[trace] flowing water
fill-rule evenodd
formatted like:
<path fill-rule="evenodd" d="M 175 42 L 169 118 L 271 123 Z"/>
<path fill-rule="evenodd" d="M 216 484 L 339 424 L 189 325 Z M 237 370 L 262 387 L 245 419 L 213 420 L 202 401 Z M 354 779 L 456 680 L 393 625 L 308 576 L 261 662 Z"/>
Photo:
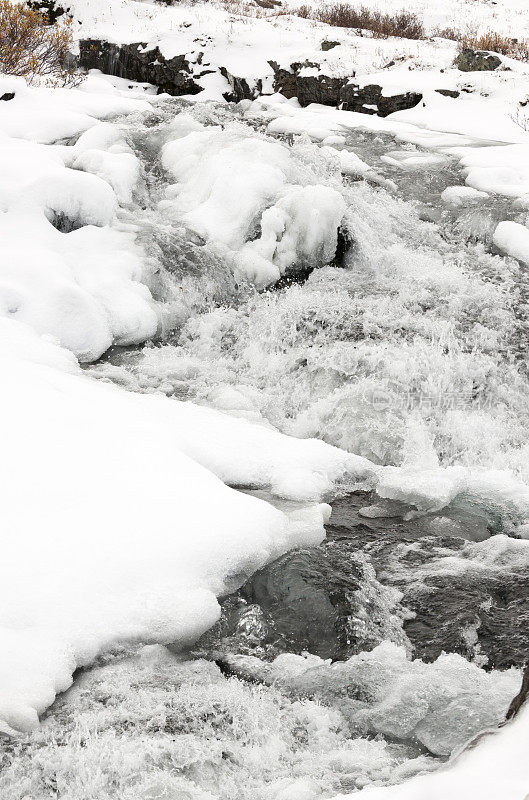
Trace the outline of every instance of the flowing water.
<path fill-rule="evenodd" d="M 335 499 L 325 543 L 288 554 L 253 576 L 239 591 L 224 600 L 221 621 L 187 654 L 156 647 L 114 653 L 77 678 L 73 688 L 54 703 L 39 732 L 10 745 L 5 755 L 0 794 L 10 800 L 26 798 L 222 800 L 315 800 L 377 784 L 397 783 L 420 771 L 435 769 L 484 727 L 498 725 L 519 686 L 529 620 L 529 586 L 525 542 L 509 537 L 506 522 L 489 504 L 461 503 L 418 517 L 408 506 L 360 492 Z M 304 136 L 288 142 L 293 171 L 299 184 L 324 183 L 342 192 L 347 204 L 346 225 L 352 244 L 340 263 L 281 281 L 279 286 L 260 292 L 235 282 L 231 264 L 215 247 L 166 217 L 160 207 L 168 181 L 158 158 L 174 117 L 184 110 L 204 123 L 228 127 L 235 136 L 263 136 L 264 124 L 233 107 L 164 100 L 150 113 L 120 123 L 144 170 L 144 185 L 135 206 L 123 211 L 123 222 L 134 225 L 151 265 L 151 291 L 168 308 L 166 328 L 158 340 L 137 348 L 115 348 L 88 372 L 140 392 L 158 392 L 203 403 L 300 437 L 317 437 L 382 464 L 506 468 L 528 478 L 526 434 L 529 418 L 526 354 L 527 277 L 520 265 L 493 252 L 490 236 L 498 219 L 515 218 L 506 203 L 494 198 L 460 209 L 446 208 L 439 199 L 444 188 L 464 182 L 456 160 L 443 154 L 433 158 L 390 137 L 359 131 L 348 134 L 346 145 L 397 187 L 392 191 L 335 175 L 324 150 Z"/>
<path fill-rule="evenodd" d="M 159 152 L 169 133 L 169 122 L 182 104 L 172 100 L 155 118 L 138 121 L 128 134 L 145 165 L 147 180 L 143 207 L 129 214 L 159 271 L 152 290 L 175 310 L 179 323 L 163 340 L 132 351 L 113 351 L 92 372 L 140 391 L 159 391 L 264 421 L 293 436 L 314 436 L 383 464 L 422 462 L 512 469 L 523 477 L 527 474 L 525 435 L 529 418 L 526 369 L 528 274 L 517 262 L 493 255 L 489 244 L 496 219 L 510 216 L 502 201 L 492 201 L 454 212 L 442 205 L 438 195 L 446 186 L 463 182 L 455 160 L 447 157 L 432 166 L 403 170 L 381 161 L 379 154 L 396 150 L 396 143 L 362 133 L 349 134 L 348 146 L 399 184 L 394 194 L 360 181 L 342 180 L 330 171 L 328 157 L 307 138 L 299 137 L 290 147 L 293 171 L 299 183 L 324 183 L 342 192 L 348 206 L 346 221 L 353 242 L 343 265 L 317 269 L 303 282 L 288 282 L 283 288 L 260 292 L 235 284 L 230 263 L 220 259 L 214 248 L 170 222 L 156 206 L 168 184 L 159 164 Z M 234 119 L 235 112 L 211 105 L 191 109 L 202 120 L 234 127 L 240 136 L 257 135 Z"/>

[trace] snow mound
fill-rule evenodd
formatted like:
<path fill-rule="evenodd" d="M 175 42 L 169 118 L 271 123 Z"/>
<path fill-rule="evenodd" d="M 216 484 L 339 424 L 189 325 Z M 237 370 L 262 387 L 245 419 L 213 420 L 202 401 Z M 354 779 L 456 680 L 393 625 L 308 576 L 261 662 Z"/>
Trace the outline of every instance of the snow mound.
<path fill-rule="evenodd" d="M 0 210 L 0 233 L 3 245 L 0 260 L 0 315 L 28 323 L 39 333 L 52 336 L 82 361 L 94 361 L 113 344 L 129 345 L 144 341 L 156 334 L 159 322 L 158 310 L 144 281 L 148 276 L 143 251 L 135 244 L 133 231 L 123 230 L 118 221 L 119 204 L 130 203 L 140 176 L 139 162 L 126 145 L 117 129 L 85 113 L 81 119 L 76 109 L 83 108 L 102 117 L 149 107 L 140 101 L 76 90 L 29 89 L 21 79 L 2 79 L 0 89 L 11 88 L 15 93 L 14 99 L 6 103 L 0 123 Z M 64 139 L 80 134 L 75 146 L 41 144 L 26 139 Z"/>
<path fill-rule="evenodd" d="M 498 224 L 495 231 L 493 239 L 494 243 L 500 250 L 524 263 L 529 265 L 529 229 L 523 225 L 515 222 L 507 221 L 503 221 Z"/>
<path fill-rule="evenodd" d="M 485 192 L 481 192 L 468 186 L 449 186 L 441 194 L 441 200 L 445 203 L 452 206 L 457 207 L 463 206 L 467 204 L 472 203 L 477 200 L 486 199 L 489 195 Z"/>
<path fill-rule="evenodd" d="M 183 119 L 176 123 L 172 132 L 178 136 L 164 145 L 161 156 L 162 165 L 178 182 L 166 189 L 167 198 L 160 206 L 170 218 L 184 223 L 209 242 L 218 243 L 234 260 L 235 275 L 239 280 L 246 279 L 259 286 L 265 286 L 275 281 L 293 267 L 312 268 L 331 262 L 336 252 L 338 230 L 345 211 L 345 202 L 336 190 L 321 185 L 297 186 L 288 146 L 255 136 L 241 136 L 241 126 L 232 125 L 223 130 L 216 128 L 204 128 L 194 120 Z"/>
<path fill-rule="evenodd" d="M 345 201 L 336 190 L 322 185 L 295 188 L 274 205 L 262 212 L 260 237 L 244 246 L 236 259 L 236 277 L 248 277 L 254 284 L 261 285 L 273 282 L 297 264 L 312 269 L 333 261 L 337 246 L 337 232 L 346 210 Z"/>

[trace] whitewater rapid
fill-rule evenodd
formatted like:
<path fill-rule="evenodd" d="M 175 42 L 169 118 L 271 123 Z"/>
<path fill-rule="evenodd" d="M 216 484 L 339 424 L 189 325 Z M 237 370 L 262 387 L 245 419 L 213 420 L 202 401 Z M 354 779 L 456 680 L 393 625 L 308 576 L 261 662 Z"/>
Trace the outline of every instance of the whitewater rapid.
<path fill-rule="evenodd" d="M 49 710 L 39 731 L 21 738 L 7 758 L 0 788 L 10 800 L 61 794 L 80 800 L 131 800 L 167 797 L 189 800 L 311 800 L 402 782 L 413 775 L 434 771 L 483 727 L 499 725 L 519 685 L 527 599 L 527 542 L 519 538 L 527 502 L 512 490 L 513 500 L 505 501 L 506 469 L 520 481 L 528 481 L 526 432 L 529 421 L 525 359 L 527 278 L 521 265 L 496 253 L 491 239 L 498 219 L 522 219 L 499 199 L 474 197 L 462 205 L 440 199 L 445 190 L 463 183 L 457 160 L 373 132 L 357 131 L 321 146 L 306 136 L 268 136 L 266 119 L 244 107 L 154 99 L 155 111 L 139 111 L 113 123 L 140 163 L 139 188 L 121 202 L 120 225 L 144 251 L 148 287 L 162 315 L 157 334 L 145 344 L 114 348 L 84 370 L 89 376 L 139 392 L 193 402 L 295 437 L 319 439 L 386 467 L 375 495 L 372 484 L 353 494 L 320 480 L 334 506 L 326 541 L 282 556 L 222 599 L 221 620 L 192 649 L 113 645 Z M 257 288 L 244 280 L 243 240 L 235 217 L 211 235 L 196 222 L 213 195 L 197 175 L 206 156 L 227 182 L 240 154 L 240 191 L 253 148 L 277 160 L 273 186 L 249 224 L 258 255 L 283 275 L 278 283 Z M 278 199 L 274 221 L 285 220 L 302 263 L 290 264 L 286 246 L 278 259 L 265 240 L 262 213 L 282 185 L 304 189 L 324 186 L 322 214 L 343 211 L 340 258 L 325 245 L 312 254 L 302 213 Z M 303 496 L 307 475 L 294 458 L 287 475 L 275 474 L 272 495 L 258 475 L 246 490 L 292 513 L 297 503 L 276 497 Z M 241 440 L 223 438 L 223 481 L 243 486 L 236 467 Z M 176 203 L 180 181 L 196 216 L 185 220 Z M 202 416 L 193 412 L 179 434 L 195 440 Z M 165 147 L 187 131 L 200 137 L 186 150 Z M 368 169 L 354 174 L 354 153 Z M 195 149 L 196 141 L 207 141 L 208 152 Z M 337 232 L 320 225 L 327 241 Z M 214 437 L 213 423 L 201 436 Z"/>
<path fill-rule="evenodd" d="M 181 110 L 207 126 L 220 126 L 230 142 L 252 137 L 262 144 L 264 127 L 252 116 L 252 127 L 241 122 L 241 111 L 213 104 L 192 106 L 173 100 L 160 103 L 155 116 L 126 122 L 123 127 L 145 170 L 146 194 L 141 209 L 130 211 L 130 219 L 158 265 L 158 296 L 176 304 L 178 320 L 173 330 L 148 346 L 126 352 L 112 351 L 92 372 L 141 391 L 160 391 L 172 396 L 194 400 L 268 424 L 293 436 L 316 437 L 385 465 L 450 466 L 509 470 L 527 479 L 526 429 L 529 418 L 525 356 L 528 275 L 518 262 L 495 255 L 491 242 L 497 220 L 524 216 L 508 210 L 502 198 L 490 198 L 456 206 L 441 201 L 442 191 L 463 181 L 456 159 L 443 155 L 430 155 L 412 145 L 397 145 L 393 136 L 354 131 L 347 136 L 345 148 L 359 154 L 377 174 L 396 183 L 394 191 L 342 176 L 329 156 L 330 149 L 311 142 L 307 136 L 289 138 L 289 179 L 303 185 L 320 184 L 340 193 L 346 203 L 345 224 L 351 243 L 342 263 L 314 270 L 306 280 L 293 280 L 279 289 L 256 291 L 234 280 L 231 263 L 216 248 L 169 218 L 163 200 L 171 181 L 161 167 L 160 154 Z"/>

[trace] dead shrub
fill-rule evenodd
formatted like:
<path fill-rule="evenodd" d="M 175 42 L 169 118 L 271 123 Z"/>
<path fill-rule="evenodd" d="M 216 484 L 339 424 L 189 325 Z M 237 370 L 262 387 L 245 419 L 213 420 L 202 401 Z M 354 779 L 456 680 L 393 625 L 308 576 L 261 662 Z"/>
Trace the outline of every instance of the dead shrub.
<path fill-rule="evenodd" d="M 74 72 L 65 66 L 73 44 L 73 39 L 70 19 L 50 25 L 46 15 L 23 4 L 12 4 L 7 0 L 0 0 L 0 71 L 6 74 L 22 76 L 30 83 L 39 78 L 48 83 L 67 85 L 78 82 Z"/>
<path fill-rule="evenodd" d="M 310 6 L 306 5 L 300 5 L 294 12 L 298 17 L 302 18 L 307 19 L 311 18 L 313 10 Z"/>
<path fill-rule="evenodd" d="M 404 10 L 391 14 L 375 11 L 363 6 L 357 8 L 346 3 L 337 2 L 324 5 L 319 8 L 312 9 L 306 6 L 301 6 L 296 12 L 300 17 L 311 18 L 334 27 L 350 28 L 360 30 L 370 30 L 375 38 L 383 38 L 396 37 L 412 39 L 418 39 L 425 38 L 425 30 L 422 22 L 416 14 Z"/>
<path fill-rule="evenodd" d="M 479 36 L 476 31 L 469 30 L 463 31 L 452 28 L 436 28 L 433 33 L 434 36 L 455 41 L 458 43 L 460 50 L 465 49 L 490 51 L 517 59 L 523 61 L 529 61 L 529 40 L 523 39 L 510 38 L 493 31 L 489 31 Z"/>
<path fill-rule="evenodd" d="M 510 38 L 496 32 L 489 31 L 479 36 L 475 35 L 463 35 L 457 40 L 461 49 L 470 48 L 468 49 L 490 51 L 524 61 L 529 61 L 529 40 Z"/>
<path fill-rule="evenodd" d="M 432 37 L 442 38 L 454 41 L 459 41 L 464 35 L 461 30 L 450 27 L 441 28 L 437 26 L 432 32 Z"/>

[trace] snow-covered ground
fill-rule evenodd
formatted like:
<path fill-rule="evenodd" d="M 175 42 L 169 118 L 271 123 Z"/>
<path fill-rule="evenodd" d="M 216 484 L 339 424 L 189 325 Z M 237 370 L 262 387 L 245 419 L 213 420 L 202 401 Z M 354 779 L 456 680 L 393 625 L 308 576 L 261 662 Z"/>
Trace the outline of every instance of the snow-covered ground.
<path fill-rule="evenodd" d="M 514 555 L 498 536 L 498 558 L 528 559 L 527 380 L 522 364 L 525 344 L 525 264 L 529 264 L 529 135 L 523 124 L 529 66 L 507 59 L 496 73 L 461 73 L 452 66 L 457 45 L 446 40 L 377 40 L 289 15 L 239 15 L 217 4 L 165 6 L 120 0 L 105 5 L 74 0 L 81 36 L 157 44 L 166 58 L 180 53 L 214 67 L 187 107 L 141 86 L 93 72 L 78 88 L 27 87 L 22 78 L 0 76 L 0 96 L 14 91 L 14 98 L 0 103 L 0 329 L 2 452 L 2 558 L 0 564 L 0 729 L 9 733 L 30 731 L 79 669 L 122 647 L 170 643 L 183 651 L 218 620 L 219 598 L 239 587 L 251 573 L 291 548 L 320 543 L 334 494 L 361 488 L 412 507 L 411 516 L 454 506 L 477 508 L 504 533 L 520 537 Z M 237 689 L 198 661 L 198 683 L 215 685 L 211 703 L 251 703 L 258 719 L 278 716 L 274 747 L 250 736 L 240 772 L 223 773 L 223 799 L 232 781 L 255 777 L 255 763 L 265 756 L 272 776 L 263 799 L 312 800 L 336 793 L 330 775 L 348 748 L 364 797 L 421 800 L 440 797 L 520 800 L 528 789 L 527 712 L 452 761 L 446 770 L 405 778 L 433 766 L 428 757 L 406 770 L 408 752 L 362 736 L 350 744 L 340 709 L 323 712 L 317 702 L 286 706 L 282 696 Z M 364 734 L 394 736 L 386 725 L 389 706 L 418 709 L 405 734 L 427 747 L 439 733 L 436 717 L 466 708 L 470 684 L 482 686 L 485 724 L 499 720 L 520 679 L 517 671 L 490 673 L 455 656 L 434 666 L 409 660 L 389 644 L 372 657 L 396 668 L 394 697 L 380 697 Z M 424 96 L 418 107 L 382 118 L 313 105 L 307 108 L 273 93 L 271 59 L 286 67 L 295 61 L 318 60 L 320 73 L 381 85 L 387 94 L 418 90 Z M 451 2 L 438 11 L 417 3 L 428 29 L 458 23 L 524 37 L 529 26 L 522 1 L 508 5 Z M 471 235 L 454 240 L 399 195 L 398 175 L 435 177 L 437 170 L 453 178 L 438 191 L 438 206 L 461 216 Z M 160 771 L 134 797 L 210 798 L 214 780 L 191 786 Z M 260 79 L 270 95 L 228 109 L 221 94 L 230 88 L 219 67 L 251 82 Z M 160 702 L 151 664 L 191 672 L 165 650 L 141 651 L 153 706 Z M 20 781 L 23 757 L 6 775 L 2 798 L 13 800 L 41 790 Z M 315 270 L 306 284 L 261 292 L 299 266 Z M 409 698 L 415 679 L 427 689 L 436 669 L 443 699 Z M 490 202 L 499 216 L 486 236 L 471 238 L 485 219 L 478 210 Z M 344 265 L 332 265 L 339 233 L 355 243 Z M 321 737 L 318 752 L 294 744 L 298 726 Z M 79 762 L 94 778 L 104 760 L 96 740 L 88 760 Z M 282 736 L 299 779 L 291 784 L 280 760 Z M 103 800 L 105 789 L 89 782 L 72 797 Z M 133 655 L 109 682 L 117 690 L 135 668 Z M 378 143 L 382 154 L 355 153 L 352 141 Z M 323 663 L 314 666 L 331 684 L 339 671 Z M 237 490 L 266 489 L 274 504 Z M 456 737 L 430 752 L 453 754 Z M 134 744 L 120 744 L 123 759 L 133 758 Z M 446 397 L 463 399 L 462 406 L 437 402 Z M 442 96 L 436 89 L 461 91 L 458 98 Z M 120 796 L 133 797 L 133 776 Z M 74 691 L 71 715 L 82 714 Z M 472 732 L 482 718 L 474 704 Z M 322 53 L 324 39 L 341 45 Z M 71 787 L 68 770 L 55 772 Z M 113 762 L 104 779 L 115 782 Z M 322 774 L 305 767 L 313 758 Z M 44 747 L 56 747 L 56 730 Z M 415 400 L 399 406 L 403 392 Z"/>

